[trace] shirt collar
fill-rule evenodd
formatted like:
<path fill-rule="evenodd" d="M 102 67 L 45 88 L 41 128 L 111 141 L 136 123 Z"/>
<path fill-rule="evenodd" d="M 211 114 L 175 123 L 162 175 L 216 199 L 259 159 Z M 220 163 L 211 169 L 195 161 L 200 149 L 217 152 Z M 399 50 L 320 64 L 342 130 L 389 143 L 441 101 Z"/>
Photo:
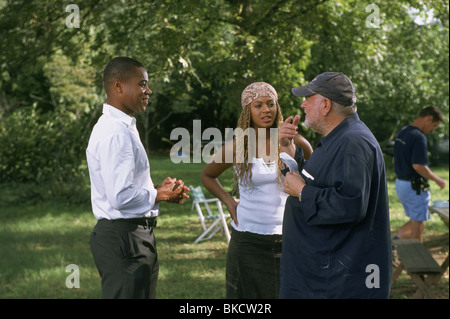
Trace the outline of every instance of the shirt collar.
<path fill-rule="evenodd" d="M 103 114 L 107 114 L 112 117 L 121 121 L 127 125 L 128 126 L 134 126 L 136 123 L 136 119 L 133 117 L 128 115 L 122 111 L 113 106 L 106 103 L 104 103 L 103 106 Z"/>
<path fill-rule="evenodd" d="M 322 146 L 326 150 L 329 148 L 345 129 L 354 123 L 358 121 L 359 121 L 359 117 L 357 113 L 347 117 L 326 136 L 322 138 L 317 146 Z"/>

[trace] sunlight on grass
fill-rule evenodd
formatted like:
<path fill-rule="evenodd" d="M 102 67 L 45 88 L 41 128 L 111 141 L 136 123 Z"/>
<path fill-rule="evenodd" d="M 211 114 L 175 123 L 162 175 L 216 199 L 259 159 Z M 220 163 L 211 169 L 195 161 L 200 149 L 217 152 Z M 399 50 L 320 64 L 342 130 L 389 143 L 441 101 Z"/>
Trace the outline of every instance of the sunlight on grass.
<path fill-rule="evenodd" d="M 2 244 L 0 248 L 0 298 L 101 298 L 100 279 L 90 251 L 89 238 L 96 221 L 92 214 L 89 202 L 76 206 L 57 201 L 29 202 L 15 201 L 11 191 L 7 206 L 0 202 L 0 240 Z M 225 269 L 227 249 L 228 245 L 224 235 L 219 233 L 209 240 L 196 244 L 192 243 L 203 232 L 196 210 L 192 208 L 192 200 L 186 200 L 184 205 L 161 203 L 161 212 L 155 232 L 160 266 L 159 278 L 157 286 L 157 298 L 165 299 L 178 298 L 196 299 L 201 298 L 215 299 L 225 297 Z M 187 185 L 202 186 L 199 173 L 205 164 L 174 164 L 162 157 L 150 157 L 153 181 L 158 183 L 168 176 L 183 179 Z M 389 174 L 388 180 L 391 222 L 391 229 L 394 233 L 407 219 L 396 196 L 393 175 Z M 400 299 L 411 298 L 416 288 L 404 272 L 392 288 L 391 298 Z M 425 228 L 425 239 L 431 239 L 449 232 L 438 216 L 432 215 Z M 80 270 L 80 288 L 68 289 L 64 283 L 69 274 L 65 271 L 68 264 L 77 264 Z M 433 291 L 441 298 L 448 298 L 448 271 Z M 433 199 L 448 199 L 448 186 L 442 191 L 432 184 Z M 231 170 L 227 170 L 221 180 L 222 184 L 231 192 L 232 177 Z M 448 168 L 437 168 L 436 173 L 441 176 L 445 176 L 448 183 Z M 437 253 L 444 257 L 448 254 L 448 237 L 447 247 Z M 0 191 L 7 186 L 0 184 Z M 203 188 L 207 197 L 212 196 Z"/>

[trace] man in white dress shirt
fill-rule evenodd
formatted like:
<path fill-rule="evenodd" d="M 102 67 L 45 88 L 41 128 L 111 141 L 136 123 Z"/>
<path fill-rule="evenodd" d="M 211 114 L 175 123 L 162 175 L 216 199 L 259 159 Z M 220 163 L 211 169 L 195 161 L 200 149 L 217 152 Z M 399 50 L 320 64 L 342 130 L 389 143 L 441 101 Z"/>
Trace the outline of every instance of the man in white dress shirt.
<path fill-rule="evenodd" d="M 144 112 L 152 93 L 148 86 L 148 75 L 142 64 L 128 57 L 117 57 L 110 61 L 104 71 L 104 85 L 108 100 L 103 106 L 103 113 L 92 131 L 86 153 L 90 176 L 92 209 L 95 217 L 98 221 L 91 235 L 91 250 L 102 281 L 102 298 L 155 298 L 156 285 L 159 267 L 153 229 L 156 225 L 156 218 L 159 214 L 159 202 L 164 201 L 182 203 L 183 198 L 190 198 L 185 193 L 188 189 L 180 179 L 167 177 L 160 186 L 153 184 L 150 174 L 150 167 L 147 155 L 136 128 L 134 113 Z"/>

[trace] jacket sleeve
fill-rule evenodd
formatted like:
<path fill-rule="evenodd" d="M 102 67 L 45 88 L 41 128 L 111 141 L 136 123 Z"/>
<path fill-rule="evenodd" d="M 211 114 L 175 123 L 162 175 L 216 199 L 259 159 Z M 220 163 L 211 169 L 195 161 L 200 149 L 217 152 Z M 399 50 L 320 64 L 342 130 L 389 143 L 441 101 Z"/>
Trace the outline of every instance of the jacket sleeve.
<path fill-rule="evenodd" d="M 303 188 L 301 205 L 307 223 L 311 225 L 324 225 L 352 223 L 357 223 L 365 217 L 367 210 L 372 179 L 372 174 L 373 160 L 361 157 L 359 154 L 345 154 L 344 159 L 339 168 L 338 178 L 334 180 L 333 184 L 327 187 L 322 187 L 319 185 L 314 185 L 308 184 Z"/>

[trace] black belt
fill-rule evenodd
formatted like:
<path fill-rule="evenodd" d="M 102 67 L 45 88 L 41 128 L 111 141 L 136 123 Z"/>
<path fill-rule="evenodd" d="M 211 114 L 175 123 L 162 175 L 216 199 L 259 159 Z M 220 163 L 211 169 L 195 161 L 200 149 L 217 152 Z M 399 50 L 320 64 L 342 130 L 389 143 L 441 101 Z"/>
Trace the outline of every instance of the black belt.
<path fill-rule="evenodd" d="M 114 222 L 118 222 L 117 221 L 121 222 L 125 222 L 135 224 L 144 226 L 149 228 L 153 228 L 156 227 L 157 223 L 157 221 L 156 217 L 151 217 L 153 218 L 140 218 L 120 219 L 115 219 L 110 221 Z"/>
<path fill-rule="evenodd" d="M 416 191 L 417 195 L 421 195 L 421 191 L 426 192 L 428 192 L 430 187 L 428 180 L 422 177 L 413 177 L 406 179 L 397 177 L 398 179 L 411 182 L 411 185 L 412 189 Z"/>

